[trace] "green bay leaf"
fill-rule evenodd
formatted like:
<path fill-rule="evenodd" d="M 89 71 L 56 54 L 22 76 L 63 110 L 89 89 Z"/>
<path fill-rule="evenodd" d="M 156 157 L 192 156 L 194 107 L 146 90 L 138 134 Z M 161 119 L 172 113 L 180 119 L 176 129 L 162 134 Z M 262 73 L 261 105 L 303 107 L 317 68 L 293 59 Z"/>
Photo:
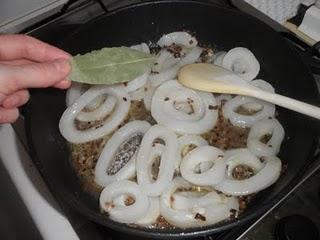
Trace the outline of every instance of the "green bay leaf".
<path fill-rule="evenodd" d="M 155 56 L 136 50 L 126 47 L 115 47 L 111 48 L 104 48 L 87 53 L 83 55 L 77 55 L 71 58 L 71 62 L 72 70 L 69 79 L 76 82 L 91 84 L 113 84 L 127 82 L 132 80 L 150 70 L 151 67 L 155 60 Z"/>

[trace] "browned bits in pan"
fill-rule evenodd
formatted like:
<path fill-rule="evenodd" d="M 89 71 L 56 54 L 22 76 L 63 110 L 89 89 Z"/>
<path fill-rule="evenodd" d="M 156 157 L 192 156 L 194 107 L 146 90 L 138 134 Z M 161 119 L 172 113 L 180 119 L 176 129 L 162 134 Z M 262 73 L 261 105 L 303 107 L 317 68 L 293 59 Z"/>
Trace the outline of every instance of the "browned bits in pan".
<path fill-rule="evenodd" d="M 217 122 L 213 129 L 212 129 L 208 132 L 202 135 L 203 138 L 208 141 L 209 144 L 224 150 L 238 148 L 246 147 L 247 139 L 249 131 L 249 129 L 247 128 L 242 128 L 235 126 L 232 125 L 229 120 L 224 118 L 222 112 L 222 108 L 220 107 L 222 106 L 218 107 L 218 113 L 219 113 Z"/>
<path fill-rule="evenodd" d="M 127 206 L 129 206 L 135 203 L 135 199 L 132 197 L 130 196 L 126 198 L 124 204 Z"/>
<path fill-rule="evenodd" d="M 241 180 L 247 179 L 253 176 L 254 174 L 254 170 L 248 166 L 244 165 L 239 165 L 235 167 L 232 172 L 232 176 L 234 179 Z"/>
<path fill-rule="evenodd" d="M 211 61 L 213 56 L 214 52 L 211 48 L 204 48 L 200 56 L 200 62 L 205 63 L 207 63 Z"/>
<path fill-rule="evenodd" d="M 237 216 L 237 210 L 235 209 L 230 209 L 230 219 L 235 219 Z"/>
<path fill-rule="evenodd" d="M 208 108 L 210 110 L 217 110 L 218 108 L 218 106 L 217 105 L 213 106 L 214 105 L 209 105 Z"/>
<path fill-rule="evenodd" d="M 199 213 L 196 213 L 196 214 L 194 218 L 198 220 L 205 221 L 206 221 L 206 217 Z"/>
<path fill-rule="evenodd" d="M 180 58 L 182 55 L 182 47 L 178 45 L 173 43 L 172 45 L 166 47 L 167 51 L 171 53 L 176 58 Z"/>

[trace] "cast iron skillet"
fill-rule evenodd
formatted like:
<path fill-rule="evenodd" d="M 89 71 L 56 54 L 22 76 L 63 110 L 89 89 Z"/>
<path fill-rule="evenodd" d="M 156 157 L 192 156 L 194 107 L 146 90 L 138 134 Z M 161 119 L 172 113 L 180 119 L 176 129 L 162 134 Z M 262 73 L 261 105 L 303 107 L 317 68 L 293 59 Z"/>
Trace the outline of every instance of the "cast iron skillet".
<path fill-rule="evenodd" d="M 180 30 L 188 30 L 195 34 L 202 44 L 215 44 L 218 48 L 226 50 L 238 46 L 248 47 L 254 53 L 261 65 L 261 72 L 259 77 L 269 81 L 279 93 L 307 102 L 314 102 L 318 100 L 317 89 L 313 78 L 310 73 L 297 54 L 280 36 L 269 27 L 261 22 L 247 15 L 203 1 L 159 1 L 136 4 L 113 11 L 86 24 L 65 40 L 62 47 L 72 54 L 82 53 L 108 46 L 133 45 L 141 42 L 156 41 L 162 34 Z M 66 142 L 60 134 L 58 128 L 58 122 L 65 108 L 65 92 L 51 89 L 33 91 L 27 114 L 27 132 L 33 157 L 48 185 L 57 197 L 64 200 L 75 209 L 93 221 L 112 229 L 126 233 L 147 237 L 165 238 L 170 237 L 193 237 L 221 232 L 246 222 L 263 213 L 294 187 L 314 152 L 314 143 L 317 138 L 317 132 L 313 120 L 293 112 L 278 108 L 280 121 L 285 128 L 286 136 L 280 152 L 280 157 L 287 166 L 278 182 L 266 190 L 258 194 L 245 211 L 238 219 L 207 227 L 187 229 L 163 230 L 137 228 L 111 221 L 100 213 L 97 199 L 82 189 L 81 185 L 69 161 L 69 154 Z"/>

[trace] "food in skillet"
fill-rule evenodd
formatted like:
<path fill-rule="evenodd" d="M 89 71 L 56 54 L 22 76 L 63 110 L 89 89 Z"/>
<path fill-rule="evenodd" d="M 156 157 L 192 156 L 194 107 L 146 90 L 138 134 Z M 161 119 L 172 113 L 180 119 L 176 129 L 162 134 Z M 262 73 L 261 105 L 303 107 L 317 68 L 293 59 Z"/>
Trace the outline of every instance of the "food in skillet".
<path fill-rule="evenodd" d="M 77 171 L 94 187 L 99 194 L 100 208 L 114 221 L 152 227 L 176 227 L 183 228 L 210 225 L 235 217 L 244 209 L 243 201 L 244 197 L 258 192 L 270 186 L 279 178 L 281 170 L 281 161 L 277 157 L 284 134 L 284 129 L 275 117 L 275 106 L 269 103 L 243 96 L 217 95 L 188 89 L 177 82 L 176 77 L 181 66 L 197 62 L 205 62 L 220 65 L 234 72 L 250 83 L 272 93 L 274 89 L 268 82 L 256 78 L 260 70 L 260 66 L 254 55 L 246 48 L 237 47 L 226 52 L 215 52 L 210 48 L 203 48 L 198 45 L 197 39 L 186 32 L 175 32 L 163 36 L 151 50 L 156 56 L 156 60 L 152 67 L 142 75 L 125 84 L 88 86 L 84 84 L 74 84 L 67 94 L 66 102 L 68 107 L 62 116 L 59 125 L 61 133 L 70 143 L 73 162 Z M 150 49 L 146 43 L 131 47 L 137 50 L 148 53 Z"/>

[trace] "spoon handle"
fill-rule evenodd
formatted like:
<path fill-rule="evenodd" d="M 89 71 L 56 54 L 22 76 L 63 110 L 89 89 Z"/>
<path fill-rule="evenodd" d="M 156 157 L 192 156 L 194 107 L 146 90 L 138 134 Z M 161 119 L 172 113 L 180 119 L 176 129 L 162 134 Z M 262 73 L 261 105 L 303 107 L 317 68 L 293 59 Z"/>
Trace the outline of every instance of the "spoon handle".
<path fill-rule="evenodd" d="M 249 92 L 252 97 L 253 97 L 267 101 L 283 107 L 306 115 L 313 117 L 317 119 L 320 119 L 320 108 L 300 101 L 281 95 L 260 90 L 253 90 Z"/>

